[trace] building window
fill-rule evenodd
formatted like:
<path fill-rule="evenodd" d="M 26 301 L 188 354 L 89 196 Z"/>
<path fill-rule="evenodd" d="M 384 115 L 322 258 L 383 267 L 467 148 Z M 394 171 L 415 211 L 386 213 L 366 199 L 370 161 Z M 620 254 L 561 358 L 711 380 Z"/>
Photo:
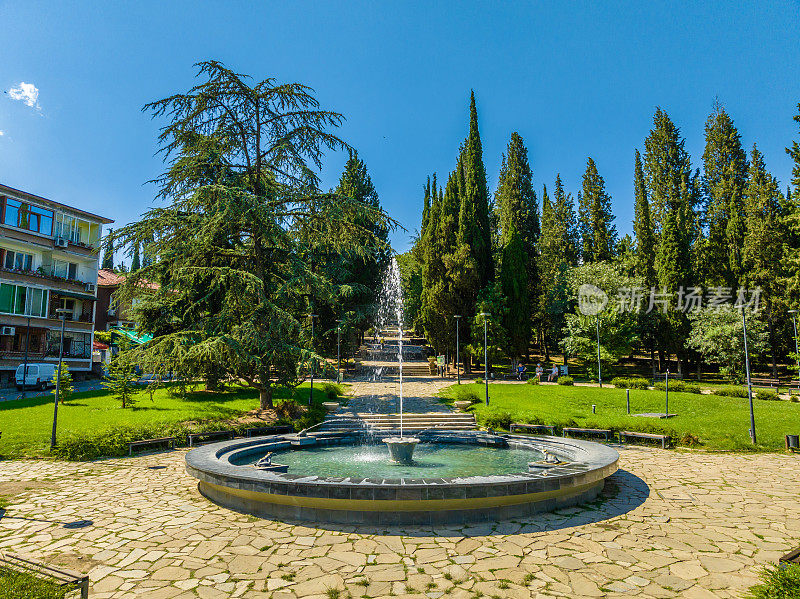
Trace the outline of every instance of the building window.
<path fill-rule="evenodd" d="M 77 280 L 77 272 L 78 264 L 59 260 L 53 260 L 53 275 L 59 277 L 70 280 Z"/>
<path fill-rule="evenodd" d="M 65 331 L 63 341 L 63 353 L 64 357 L 77 358 L 90 358 L 92 349 L 91 334 L 69 331 Z M 47 334 L 47 356 L 57 357 L 59 354 L 59 342 L 61 338 L 61 330 L 49 330 Z"/>
<path fill-rule="evenodd" d="M 7 198 L 3 222 L 5 224 L 19 227 L 25 229 L 50 235 L 52 234 L 52 230 L 54 213 L 46 209 L 26 204 L 13 199 Z"/>
<path fill-rule="evenodd" d="M 45 317 L 47 313 L 47 304 L 48 292 L 42 289 L 22 286 L 5 283 L 0 283 L 0 312 L 11 314 L 23 315 L 41 317 Z"/>
<path fill-rule="evenodd" d="M 33 256 L 30 254 L 10 250 L 6 250 L 5 256 L 4 267 L 7 269 L 12 269 L 26 271 L 31 271 L 32 269 Z"/>

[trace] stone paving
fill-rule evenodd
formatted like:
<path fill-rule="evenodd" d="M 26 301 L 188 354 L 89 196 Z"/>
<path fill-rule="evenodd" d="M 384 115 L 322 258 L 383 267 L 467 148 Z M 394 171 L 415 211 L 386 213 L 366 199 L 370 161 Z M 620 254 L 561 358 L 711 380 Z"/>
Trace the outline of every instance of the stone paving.
<path fill-rule="evenodd" d="M 10 495 L 10 506 L 0 514 L 0 549 L 39 558 L 90 573 L 94 599 L 141 597 L 152 599 L 274 598 L 397 597 L 476 599 L 480 597 L 684 597 L 688 598 L 741 597 L 745 589 L 756 582 L 757 571 L 800 542 L 798 456 L 776 454 L 730 455 L 621 447 L 620 471 L 610 479 L 602 498 L 592 504 L 519 520 L 450 528 L 317 526 L 257 519 L 220 508 L 198 494 L 195 480 L 184 474 L 184 450 L 83 464 L 46 461 L 0 461 L 0 495 Z"/>

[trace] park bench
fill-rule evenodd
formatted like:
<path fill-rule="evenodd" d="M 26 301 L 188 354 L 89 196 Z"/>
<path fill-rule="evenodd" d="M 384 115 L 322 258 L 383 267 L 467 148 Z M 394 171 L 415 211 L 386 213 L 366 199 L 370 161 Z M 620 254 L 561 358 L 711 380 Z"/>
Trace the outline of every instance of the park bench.
<path fill-rule="evenodd" d="M 129 447 L 129 456 L 133 456 L 133 448 L 144 447 L 154 445 L 167 445 L 168 448 L 175 449 L 175 437 L 163 437 L 161 438 L 157 438 L 134 441 L 128 443 Z"/>
<path fill-rule="evenodd" d="M 566 437 L 570 435 L 604 436 L 607 442 L 611 440 L 612 432 L 610 429 L 576 428 L 578 427 L 565 427 L 563 430 L 563 436 Z"/>
<path fill-rule="evenodd" d="M 782 384 L 778 378 L 768 377 L 751 377 L 751 384 L 758 386 L 763 386 L 777 389 Z"/>
<path fill-rule="evenodd" d="M 657 373 L 652 380 L 654 384 L 657 382 L 665 382 L 666 378 L 666 373 Z M 683 380 L 684 378 L 682 374 L 674 373 L 670 372 L 669 377 L 670 381 L 675 380 Z"/>
<path fill-rule="evenodd" d="M 670 441 L 669 436 L 660 434 L 636 432 L 630 431 L 620 431 L 619 434 L 620 442 L 624 443 L 628 438 L 632 438 L 650 440 L 660 441 L 663 449 L 666 449 Z"/>
<path fill-rule="evenodd" d="M 0 567 L 10 570 L 29 574 L 38 578 L 48 580 L 62 587 L 72 588 L 66 593 L 65 598 L 78 597 L 82 599 L 89 599 L 89 576 L 59 567 L 55 567 L 29 558 L 24 558 L 14 553 L 0 553 Z"/>
<path fill-rule="evenodd" d="M 226 440 L 234 438 L 234 430 L 224 430 L 222 431 L 214 431 L 198 433 L 193 433 L 188 435 L 189 446 L 193 447 L 196 442 L 201 442 L 213 440 Z"/>
<path fill-rule="evenodd" d="M 276 434 L 292 433 L 295 432 L 293 427 L 286 425 L 282 425 L 280 426 L 272 426 L 249 428 L 245 430 L 245 436 L 248 437 Z"/>
<path fill-rule="evenodd" d="M 538 424 L 534 424 L 512 423 L 510 426 L 510 432 L 521 432 L 546 433 L 551 435 L 555 435 L 555 426 L 551 425 Z"/>

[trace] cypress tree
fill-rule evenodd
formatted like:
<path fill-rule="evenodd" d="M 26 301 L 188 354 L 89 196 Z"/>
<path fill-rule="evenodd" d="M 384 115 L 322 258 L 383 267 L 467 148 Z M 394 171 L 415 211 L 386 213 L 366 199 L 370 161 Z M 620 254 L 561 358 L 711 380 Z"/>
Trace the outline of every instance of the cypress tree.
<path fill-rule="evenodd" d="M 141 268 L 140 251 L 138 242 L 134 243 L 132 260 L 131 265 L 131 271 L 132 273 L 137 271 Z"/>
<path fill-rule="evenodd" d="M 102 260 L 101 267 L 103 269 L 113 270 L 114 266 L 114 250 L 113 229 L 110 229 L 107 239 L 106 238 L 105 248 Z"/>
<path fill-rule="evenodd" d="M 740 268 L 737 261 L 741 251 L 744 235 L 743 195 L 747 177 L 747 160 L 739 134 L 731 118 L 720 103 L 716 101 L 713 113 L 709 116 L 705 125 L 705 150 L 703 154 L 703 167 L 702 190 L 705 203 L 705 218 L 707 229 L 704 257 L 707 275 L 707 286 L 718 285 L 737 286 Z"/>
<path fill-rule="evenodd" d="M 431 201 L 431 193 L 430 176 L 428 176 L 426 184 L 424 188 L 424 193 L 423 206 L 421 226 L 420 232 L 421 236 L 425 230 L 427 226 L 430 209 Z"/>
<path fill-rule="evenodd" d="M 635 213 L 633 227 L 636 241 L 635 258 L 635 274 L 643 279 L 646 288 L 652 287 L 655 283 L 655 272 L 654 263 L 655 243 L 648 196 L 643 172 L 640 152 L 636 149 L 635 156 L 634 185 L 635 199 Z"/>
<path fill-rule="evenodd" d="M 648 190 L 650 194 L 656 240 L 656 252 L 655 267 L 657 284 L 673 295 L 695 285 L 695 242 L 698 236 L 699 228 L 695 207 L 697 200 L 697 175 L 692 175 L 691 163 L 679 130 L 664 111 L 657 107 L 654 117 L 654 126 L 645 141 L 645 153 L 644 168 Z M 682 372 L 685 356 L 685 340 L 688 334 L 688 320 L 686 314 L 676 310 L 676 299 L 671 299 L 664 320 L 666 328 L 661 347 L 669 347 L 677 355 L 679 372 Z"/>
<path fill-rule="evenodd" d="M 581 252 L 584 263 L 610 260 L 614 256 L 617 239 L 616 228 L 613 224 L 614 217 L 611 206 L 611 199 L 606 192 L 604 180 L 599 174 L 593 159 L 589 156 L 583 179 L 582 193 L 579 194 L 579 228 L 581 236 Z"/>
<path fill-rule="evenodd" d="M 459 243 L 468 247 L 470 256 L 475 264 L 477 279 L 477 286 L 472 294 L 473 304 L 478 291 L 494 279 L 494 270 L 491 251 L 491 239 L 489 221 L 489 201 L 485 170 L 482 158 L 482 146 L 479 132 L 474 92 L 471 92 L 469 134 L 465 144 L 463 158 L 463 186 L 460 195 L 461 203 L 459 213 Z"/>
<path fill-rule="evenodd" d="M 532 186 L 532 174 L 527 157 L 527 150 L 521 137 L 515 131 L 511 136 L 501 170 L 495 199 L 499 213 L 501 257 L 500 276 L 503 293 L 509 303 L 504 324 L 507 331 L 511 349 L 516 357 L 527 355 L 531 329 L 531 304 L 535 302 L 539 286 L 536 256 L 539 228 L 538 208 Z"/>
<path fill-rule="evenodd" d="M 743 240 L 742 259 L 742 285 L 750 289 L 761 288 L 764 311 L 766 318 L 772 357 L 773 376 L 777 376 L 777 355 L 779 351 L 778 333 L 777 328 L 780 321 L 779 307 L 782 297 L 783 287 L 781 280 L 783 273 L 783 246 L 786 238 L 784 226 L 781 221 L 783 198 L 776 179 L 767 171 L 763 156 L 754 144 L 752 150 L 747 182 L 744 192 L 744 217 L 746 225 L 746 235 Z"/>
<path fill-rule="evenodd" d="M 793 307 L 797 307 L 800 302 L 800 143 L 796 139 L 786 151 L 793 161 L 791 185 L 793 189 L 787 190 L 787 197 L 784 220 L 785 225 L 788 229 L 789 236 L 787 240 L 786 255 L 787 276 L 786 282 Z M 800 126 L 800 103 L 798 103 L 798 114 L 792 118 Z"/>

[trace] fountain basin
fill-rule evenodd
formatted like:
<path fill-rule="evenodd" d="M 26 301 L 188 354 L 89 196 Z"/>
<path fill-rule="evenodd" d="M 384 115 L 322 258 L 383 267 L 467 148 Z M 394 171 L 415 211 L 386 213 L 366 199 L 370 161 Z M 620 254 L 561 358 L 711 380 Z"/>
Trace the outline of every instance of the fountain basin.
<path fill-rule="evenodd" d="M 392 461 L 402 464 L 411 464 L 413 461 L 413 453 L 416 446 L 421 440 L 413 437 L 392 437 L 383 439 L 383 443 L 387 445 L 389 452 L 389 456 Z"/>
<path fill-rule="evenodd" d="M 331 413 L 335 412 L 339 409 L 340 405 L 338 402 L 323 402 L 322 405 L 325 408 L 326 412 Z"/>
<path fill-rule="evenodd" d="M 291 457 L 302 464 L 305 452 L 337 447 L 358 449 L 363 446 L 363 437 L 352 433 L 317 434 L 317 445 L 310 448 L 293 446 L 287 436 L 279 435 L 211 444 L 190 451 L 186 457 L 186 471 L 199 480 L 198 488 L 205 497 L 226 508 L 266 518 L 354 524 L 386 525 L 407 524 L 452 524 L 527 516 L 592 500 L 601 492 L 606 478 L 617 470 L 618 453 L 612 448 L 593 442 L 555 437 L 528 437 L 513 435 L 493 435 L 472 431 L 437 431 L 419 435 L 418 453 L 432 444 L 457 446 L 464 450 L 467 463 L 475 463 L 481 451 L 506 448 L 529 453 L 531 462 L 538 460 L 545 448 L 564 463 L 546 469 L 534 468 L 529 471 L 525 460 L 519 470 L 479 476 L 401 476 L 396 477 L 358 475 L 355 466 L 350 476 L 329 476 L 294 472 L 291 462 L 287 473 L 259 471 L 246 463 L 271 451 L 283 458 Z"/>

